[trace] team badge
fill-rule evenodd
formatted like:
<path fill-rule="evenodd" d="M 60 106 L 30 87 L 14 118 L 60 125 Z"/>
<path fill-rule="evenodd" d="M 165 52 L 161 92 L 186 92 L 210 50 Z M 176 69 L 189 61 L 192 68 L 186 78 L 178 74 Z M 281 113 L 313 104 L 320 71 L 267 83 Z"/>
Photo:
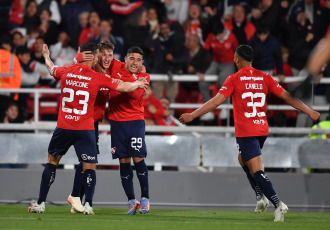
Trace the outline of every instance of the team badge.
<path fill-rule="evenodd" d="M 114 154 L 115 154 L 116 148 L 117 147 L 113 147 L 111 150 L 111 153 Z"/>

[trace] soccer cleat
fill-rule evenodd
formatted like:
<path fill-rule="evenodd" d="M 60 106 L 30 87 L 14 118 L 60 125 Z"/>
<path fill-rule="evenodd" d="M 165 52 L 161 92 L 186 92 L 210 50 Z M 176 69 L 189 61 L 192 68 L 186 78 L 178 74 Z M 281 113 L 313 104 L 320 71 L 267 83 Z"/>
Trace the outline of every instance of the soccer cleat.
<path fill-rule="evenodd" d="M 86 215 L 95 215 L 95 214 L 92 207 L 89 205 L 89 202 L 86 202 L 85 204 L 83 213 Z"/>
<path fill-rule="evenodd" d="M 284 222 L 284 214 L 287 213 L 288 209 L 287 205 L 286 205 L 281 201 L 280 200 L 279 204 L 274 213 L 275 217 L 274 222 Z"/>
<path fill-rule="evenodd" d="M 129 209 L 127 213 L 129 215 L 134 215 L 136 214 L 136 210 L 140 208 L 141 207 L 140 203 L 135 199 L 131 199 L 133 200 L 129 200 L 128 205 L 129 203 Z"/>
<path fill-rule="evenodd" d="M 142 197 L 141 200 L 140 205 L 141 203 L 139 210 L 139 211 L 141 214 L 145 214 L 149 212 L 150 206 L 149 199 L 144 197 Z"/>
<path fill-rule="evenodd" d="M 264 196 L 266 195 L 262 195 L 261 199 L 257 201 L 256 210 L 255 208 L 255 213 L 258 214 L 266 211 L 268 206 L 269 206 L 269 200 Z"/>
<path fill-rule="evenodd" d="M 71 196 L 71 193 L 68 198 L 68 203 L 71 204 L 73 208 L 74 208 L 76 212 L 78 212 L 82 213 L 84 210 L 84 208 L 81 203 L 80 197 L 75 197 Z"/>
<path fill-rule="evenodd" d="M 28 212 L 35 213 L 44 213 L 45 211 L 45 202 L 40 203 L 42 204 L 38 204 L 36 203 L 32 205 L 32 206 L 28 208 Z"/>

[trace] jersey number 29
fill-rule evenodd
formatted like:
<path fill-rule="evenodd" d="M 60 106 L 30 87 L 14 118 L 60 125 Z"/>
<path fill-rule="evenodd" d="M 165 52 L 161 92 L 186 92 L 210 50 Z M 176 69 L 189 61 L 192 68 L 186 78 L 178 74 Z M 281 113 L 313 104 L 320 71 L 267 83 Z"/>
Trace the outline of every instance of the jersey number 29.
<path fill-rule="evenodd" d="M 87 113 L 88 104 L 87 103 L 89 99 L 89 92 L 85 91 L 79 90 L 75 92 L 73 89 L 69 88 L 63 88 L 63 93 L 69 93 L 69 97 L 63 97 L 62 102 L 62 111 L 68 113 L 72 113 L 79 115 L 83 115 Z M 79 104 L 83 105 L 83 109 L 81 110 L 79 110 L 75 108 L 74 109 L 68 108 L 65 107 L 65 103 L 68 102 L 68 103 L 73 101 L 75 95 L 79 96 L 80 95 L 84 96 L 84 98 L 83 100 L 79 100 Z"/>

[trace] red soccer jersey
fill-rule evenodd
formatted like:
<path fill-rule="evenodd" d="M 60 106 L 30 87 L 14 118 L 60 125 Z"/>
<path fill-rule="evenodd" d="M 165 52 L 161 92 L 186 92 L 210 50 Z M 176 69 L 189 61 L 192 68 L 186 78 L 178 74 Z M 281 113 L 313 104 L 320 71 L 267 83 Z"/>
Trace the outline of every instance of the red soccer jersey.
<path fill-rule="evenodd" d="M 110 90 L 109 105 L 109 114 L 108 118 L 112 120 L 119 121 L 144 120 L 144 93 L 145 93 L 144 89 L 139 88 L 129 93 L 122 93 L 115 91 Z M 133 74 L 127 71 L 125 63 L 120 63 L 118 60 L 114 59 L 112 64 L 113 64 L 111 71 L 111 78 L 122 80 L 124 82 L 133 82 L 139 79 L 144 78 L 150 83 L 150 78 L 149 74 L 145 73 L 137 73 Z"/>
<path fill-rule="evenodd" d="M 88 66 L 80 64 L 76 64 L 69 67 L 55 67 L 52 72 L 53 77 L 61 81 L 61 100 L 57 125 L 58 128 L 74 130 L 94 130 L 94 103 L 98 92 L 101 87 L 106 87 L 112 90 L 116 90 L 118 83 L 113 79 L 94 71 Z"/>
<path fill-rule="evenodd" d="M 244 67 L 234 74 L 229 76 L 219 91 L 222 94 L 227 98 L 232 95 L 233 106 L 235 126 L 235 137 L 264 136 L 268 135 L 268 124 L 266 114 L 266 97 L 269 91 L 270 92 L 277 96 L 281 94 L 284 89 L 268 74 L 262 72 L 251 67 Z"/>
<path fill-rule="evenodd" d="M 208 35 L 203 47 L 203 48 L 207 50 L 211 50 L 212 54 L 212 61 L 214 61 L 220 63 L 233 63 L 234 58 L 234 54 L 238 45 L 237 39 L 236 39 L 235 35 L 230 32 L 227 30 L 228 33 L 224 35 L 224 38 L 220 41 L 216 39 L 213 33 L 211 33 Z"/>

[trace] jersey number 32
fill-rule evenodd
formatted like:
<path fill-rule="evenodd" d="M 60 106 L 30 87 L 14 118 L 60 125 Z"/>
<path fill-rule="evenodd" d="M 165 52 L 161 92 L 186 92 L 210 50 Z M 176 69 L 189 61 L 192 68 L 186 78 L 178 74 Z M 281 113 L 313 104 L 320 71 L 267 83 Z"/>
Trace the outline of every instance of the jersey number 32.
<path fill-rule="evenodd" d="M 244 113 L 245 117 L 250 118 L 252 118 L 258 116 L 258 117 L 262 117 L 266 116 L 265 112 L 258 112 L 257 110 L 258 106 L 259 108 L 264 106 L 265 104 L 266 95 L 263 93 L 258 93 L 246 92 L 242 94 L 242 99 L 250 98 L 251 101 L 247 103 L 248 108 L 249 107 L 252 107 L 252 113 L 246 112 Z M 255 99 L 259 98 L 260 98 L 260 102 L 254 102 Z"/>

